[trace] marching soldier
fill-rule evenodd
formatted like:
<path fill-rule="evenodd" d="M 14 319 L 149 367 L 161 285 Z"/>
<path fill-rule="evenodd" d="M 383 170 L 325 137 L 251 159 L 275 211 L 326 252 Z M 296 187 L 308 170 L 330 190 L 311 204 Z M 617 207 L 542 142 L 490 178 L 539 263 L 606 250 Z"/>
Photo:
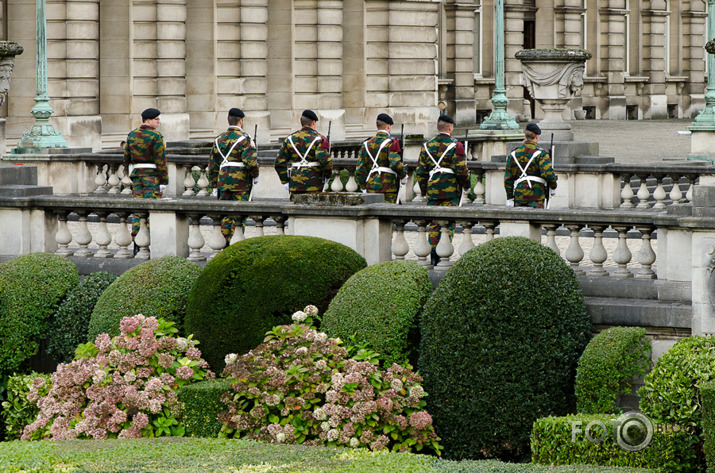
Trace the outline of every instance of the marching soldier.
<path fill-rule="evenodd" d="M 237 108 L 231 108 L 228 113 L 228 130 L 218 136 L 215 140 L 210 154 L 208 170 L 210 185 L 217 190 L 217 196 L 219 200 L 234 201 L 248 201 L 252 189 L 258 182 L 259 169 L 255 144 L 252 139 L 242 128 L 245 115 L 243 111 Z M 235 229 L 236 222 L 234 218 L 224 217 L 221 223 L 221 232 L 229 245 Z M 241 222 L 242 230 L 245 230 L 245 217 Z"/>
<path fill-rule="evenodd" d="M 526 125 L 524 143 L 507 156 L 504 180 L 508 207 L 523 206 L 538 208 L 543 208 L 547 192 L 554 196 L 557 185 L 557 177 L 552 168 L 552 161 L 548 152 L 538 146 L 538 142 L 541 132 L 540 127 L 532 122 Z"/>
<path fill-rule="evenodd" d="M 454 120 L 446 115 L 440 115 L 437 124 L 438 134 L 424 144 L 419 156 L 419 163 L 415 173 L 422 195 L 427 197 L 427 205 L 434 206 L 458 206 L 462 195 L 462 189 L 470 189 L 470 177 L 466 162 L 464 147 L 459 141 L 451 138 L 454 126 Z M 431 261 L 433 265 L 439 264 L 440 259 L 435 250 L 440 238 L 440 226 L 433 221 L 428 226 L 430 244 L 432 248 Z M 453 235 L 453 225 L 450 225 L 450 241 Z"/>
<path fill-rule="evenodd" d="M 162 196 L 162 187 L 168 184 L 168 172 L 166 162 L 164 138 L 157 129 L 160 123 L 160 111 L 154 108 L 148 108 L 141 113 L 142 125 L 128 134 L 124 148 L 124 165 L 131 167 L 132 193 L 132 198 L 146 198 L 157 199 Z M 132 239 L 136 238 L 140 225 L 140 220 L 135 215 L 132 220 Z M 134 254 L 139 250 L 135 243 Z"/>
<path fill-rule="evenodd" d="M 312 110 L 304 110 L 300 120 L 302 128 L 289 136 L 284 141 L 275 160 L 275 168 L 285 188 L 291 193 L 291 201 L 296 194 L 322 192 L 325 180 L 329 178 L 332 172 L 333 165 L 329 150 L 329 143 L 328 139 L 316 131 L 318 118 Z"/>
<path fill-rule="evenodd" d="M 359 185 L 363 192 L 374 193 L 384 193 L 386 203 L 396 203 L 399 189 L 399 181 L 403 180 L 402 184 L 406 184 L 406 172 L 403 167 L 400 145 L 399 141 L 390 136 L 393 120 L 389 115 L 382 113 L 377 116 L 376 126 L 378 131 L 375 136 L 364 142 L 359 152 L 356 176 Z"/>

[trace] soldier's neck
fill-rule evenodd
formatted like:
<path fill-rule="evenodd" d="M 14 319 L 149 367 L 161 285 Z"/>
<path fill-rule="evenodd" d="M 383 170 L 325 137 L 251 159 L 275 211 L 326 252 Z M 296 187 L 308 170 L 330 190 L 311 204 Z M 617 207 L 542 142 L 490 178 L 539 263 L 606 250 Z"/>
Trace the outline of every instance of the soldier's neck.
<path fill-rule="evenodd" d="M 229 129 L 237 129 L 241 131 L 243 131 L 243 130 L 240 126 L 234 125 L 233 126 L 229 126 Z"/>

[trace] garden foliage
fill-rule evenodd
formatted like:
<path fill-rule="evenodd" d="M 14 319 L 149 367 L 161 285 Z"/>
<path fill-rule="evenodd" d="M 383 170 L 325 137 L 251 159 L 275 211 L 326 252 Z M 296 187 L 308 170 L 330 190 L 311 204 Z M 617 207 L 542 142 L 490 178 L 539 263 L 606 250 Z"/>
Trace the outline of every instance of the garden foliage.
<path fill-rule="evenodd" d="M 33 253 L 15 258 L 0 265 L 0 332 L 2 339 L 0 346 L 0 372 L 11 373 L 21 369 L 23 363 L 38 352 L 39 342 L 46 337 L 51 318 L 69 290 L 79 284 L 79 274 L 74 264 L 62 257 L 47 253 Z"/>
<path fill-rule="evenodd" d="M 555 252 L 530 239 L 517 237 L 503 237 L 474 248 L 461 257 L 448 272 L 426 304 L 422 319 L 419 367 L 429 394 L 428 409 L 434 417 L 436 433 L 441 437 L 446 456 L 452 458 L 479 458 L 526 459 L 529 454 L 529 436 L 534 419 L 553 414 L 565 414 L 574 403 L 573 389 L 577 360 L 589 340 L 591 327 L 578 283 L 573 272 Z"/>
<path fill-rule="evenodd" d="M 29 440 L 48 438 L 56 440 L 79 438 L 130 438 L 184 435 L 184 429 L 178 420 L 180 413 L 176 390 L 183 385 L 214 377 L 194 340 L 176 336 L 178 331 L 171 322 L 141 315 L 121 319 L 120 325 L 121 334 L 112 339 L 106 334 L 100 334 L 94 343 L 88 343 L 78 348 L 76 360 L 68 364 L 60 364 L 56 372 L 52 374 L 50 387 L 42 378 L 36 379 L 28 396 L 31 401 L 36 401 L 40 411 L 37 419 L 25 428 L 22 439 Z"/>
<path fill-rule="evenodd" d="M 79 345 L 87 342 L 89 325 L 92 312 L 100 296 L 104 291 L 118 276 L 107 272 L 96 272 L 87 276 L 75 287 L 69 291 L 65 299 L 61 304 L 55 315 L 51 325 L 51 336 L 48 341 L 48 353 L 59 362 L 67 363 L 73 360 L 75 350 Z"/>
<path fill-rule="evenodd" d="M 230 379 L 214 379 L 186 385 L 181 387 L 177 392 L 182 414 L 182 423 L 185 427 L 187 436 L 200 437 L 218 437 L 223 425 L 218 419 L 221 414 L 227 411 L 227 406 L 222 400 L 224 395 L 232 391 L 232 383 Z"/>
<path fill-rule="evenodd" d="M 312 302 L 324 311 L 338 290 L 349 277 L 367 265 L 363 257 L 348 247 L 328 240 L 313 237 L 280 235 L 251 238 L 232 245 L 222 251 L 206 265 L 189 296 L 186 317 L 186 331 L 201 341 L 205 357 L 214 369 L 222 368 L 227 353 L 245 353 L 262 342 L 265 333 L 273 327 L 290 322 L 290 314 Z"/>
<path fill-rule="evenodd" d="M 6 399 L 2 403 L 2 409 L 0 412 L 5 428 L 5 436 L 6 440 L 16 440 L 20 438 L 23 432 L 24 427 L 34 421 L 38 414 L 38 409 L 36 403 L 27 399 L 34 380 L 39 377 L 49 381 L 50 375 L 33 372 L 29 374 L 16 374 L 10 377 L 7 382 L 6 395 Z"/>
<path fill-rule="evenodd" d="M 704 442 L 703 448 L 706 464 L 710 466 L 709 470 L 715 470 L 715 380 L 711 380 L 702 383 L 700 387 L 700 391 L 702 402 L 702 423 Z"/>
<path fill-rule="evenodd" d="M 312 319 L 319 312 L 314 305 L 294 314 L 295 324 L 275 327 L 266 337 L 266 341 L 245 355 L 227 354 L 224 375 L 234 380 L 233 393 L 227 397 L 229 412 L 222 417 L 226 425 L 224 435 L 280 443 L 360 447 L 368 447 L 372 450 L 420 451 L 424 448 L 439 453 L 438 439 L 432 426 L 432 418 L 425 410 L 425 392 L 421 385 L 421 377 L 409 368 L 394 364 L 386 370 L 380 370 L 375 353 L 361 350 L 356 358 L 347 358 L 347 353 L 338 340 L 329 338 L 311 327 Z"/>
<path fill-rule="evenodd" d="M 679 341 L 659 358 L 652 371 L 646 375 L 644 385 L 639 391 L 641 411 L 657 423 L 675 424 L 692 429 L 699 435 L 702 431 L 702 401 L 700 388 L 703 383 L 715 378 L 715 337 L 692 336 Z"/>
<path fill-rule="evenodd" d="M 199 266 L 180 257 L 168 256 L 146 262 L 132 268 L 121 275 L 101 294 L 92 313 L 88 333 L 88 341 L 93 341 L 100 333 L 106 333 L 112 336 L 119 334 L 119 324 L 122 318 L 140 314 L 150 317 L 163 318 L 174 323 L 180 334 L 184 334 L 183 327 L 188 294 L 201 271 Z"/>
<path fill-rule="evenodd" d="M 608 414 L 622 412 L 615 404 L 621 395 L 630 394 L 634 378 L 642 376 L 650 365 L 651 343 L 644 328 L 634 327 L 611 327 L 595 336 L 589 343 L 580 358 L 578 364 L 575 388 L 578 412 L 585 414 Z"/>
<path fill-rule="evenodd" d="M 626 420 L 633 418 L 631 413 L 617 416 L 603 414 L 595 415 L 572 415 L 564 417 L 548 417 L 539 419 L 534 423 L 531 441 L 532 462 L 544 465 L 590 464 L 595 465 L 649 468 L 666 473 L 697 472 L 696 442 L 690 431 L 667 425 L 653 426 L 651 440 L 647 439 L 647 425 L 637 421 Z M 629 426 L 634 430 L 644 427 L 643 436 L 637 436 L 635 432 L 626 433 L 622 431 Z M 587 431 L 590 437 L 599 441 L 589 440 L 586 435 Z M 620 446 L 619 442 L 627 447 Z"/>
<path fill-rule="evenodd" d="M 412 261 L 390 261 L 367 267 L 353 275 L 340 289 L 322 318 L 321 327 L 329 336 L 353 341 L 358 344 L 367 344 L 368 348 L 380 353 L 381 359 L 388 364 L 405 362 L 418 349 L 417 322 L 423 306 L 430 294 L 432 287 L 427 270 L 422 266 Z"/>

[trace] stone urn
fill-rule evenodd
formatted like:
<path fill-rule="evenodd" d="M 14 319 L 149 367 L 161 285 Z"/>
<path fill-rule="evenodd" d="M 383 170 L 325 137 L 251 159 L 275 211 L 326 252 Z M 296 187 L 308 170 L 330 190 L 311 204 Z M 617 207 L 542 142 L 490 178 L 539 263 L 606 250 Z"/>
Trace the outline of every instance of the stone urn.
<path fill-rule="evenodd" d="M 16 55 L 20 55 L 25 50 L 19 43 L 8 41 L 0 41 L 0 107 L 6 99 L 10 83 L 10 79 L 14 66 L 14 59 Z"/>
<path fill-rule="evenodd" d="M 570 125 L 563 120 L 563 113 L 571 99 L 579 95 L 583 87 L 583 79 L 585 68 L 585 62 L 593 56 L 590 52 L 582 49 L 528 49 L 518 51 L 515 57 L 521 61 L 524 80 L 524 84 L 533 98 L 540 104 L 544 117 L 539 124 L 542 131 L 542 137 L 554 133 L 554 139 L 558 141 L 573 141 L 573 134 Z"/>

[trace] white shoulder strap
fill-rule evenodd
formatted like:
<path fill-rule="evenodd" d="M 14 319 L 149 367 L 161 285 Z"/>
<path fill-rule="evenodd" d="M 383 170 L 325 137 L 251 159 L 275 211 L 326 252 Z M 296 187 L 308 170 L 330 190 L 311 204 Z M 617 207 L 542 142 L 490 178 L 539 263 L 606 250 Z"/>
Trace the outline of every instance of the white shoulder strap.
<path fill-rule="evenodd" d="M 218 138 L 215 139 L 215 145 L 218 151 L 222 158 L 222 166 L 228 163 L 228 159 L 231 155 L 237 145 L 246 139 L 245 134 L 235 141 L 229 150 L 226 154 L 223 153 L 220 147 L 218 142 Z"/>
<path fill-rule="evenodd" d="M 510 154 L 519 169 L 521 173 L 519 179 L 523 180 L 528 177 L 527 170 L 535 158 L 536 158 L 541 154 L 541 150 L 536 150 L 532 155 L 526 165 L 522 167 L 515 155 L 515 151 Z M 530 181 L 528 186 L 531 187 Z"/>
<path fill-rule="evenodd" d="M 321 140 L 322 137 L 316 137 L 311 143 L 304 154 L 300 153 L 300 152 L 295 145 L 292 139 L 292 136 L 288 136 L 288 140 L 296 154 L 301 160 L 301 164 L 307 164 L 308 162 L 306 158 L 317 141 Z"/>
<path fill-rule="evenodd" d="M 435 170 L 440 169 L 441 169 L 441 163 L 443 159 L 447 154 L 452 149 L 456 146 L 456 142 L 452 142 L 445 150 L 440 157 L 438 161 L 435 161 L 434 157 L 432 156 L 427 147 L 427 143 L 424 143 L 423 146 L 427 154 L 430 159 L 434 164 L 435 168 Z"/>
<path fill-rule="evenodd" d="M 367 154 L 373 162 L 372 170 L 377 169 L 379 166 L 377 160 L 385 146 L 391 142 L 390 137 L 381 143 L 377 152 L 375 156 L 371 155 L 368 145 L 368 141 L 364 142 L 364 147 Z"/>

